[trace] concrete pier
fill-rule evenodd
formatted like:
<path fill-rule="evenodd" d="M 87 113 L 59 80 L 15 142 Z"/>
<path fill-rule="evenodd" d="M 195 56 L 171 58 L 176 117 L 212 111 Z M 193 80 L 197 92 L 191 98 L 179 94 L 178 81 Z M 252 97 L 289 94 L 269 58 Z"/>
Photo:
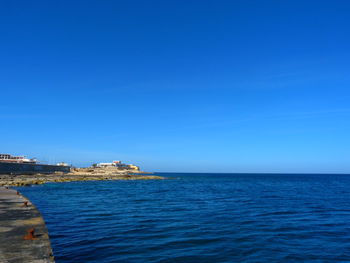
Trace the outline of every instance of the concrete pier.
<path fill-rule="evenodd" d="M 11 189 L 7 189 L 4 187 L 0 187 L 0 263 L 44 263 L 48 262 L 53 263 L 54 260 L 47 229 L 44 221 L 40 213 L 30 201 L 15 190 Z M 34 230 L 34 236 L 31 232 L 30 229 Z"/>

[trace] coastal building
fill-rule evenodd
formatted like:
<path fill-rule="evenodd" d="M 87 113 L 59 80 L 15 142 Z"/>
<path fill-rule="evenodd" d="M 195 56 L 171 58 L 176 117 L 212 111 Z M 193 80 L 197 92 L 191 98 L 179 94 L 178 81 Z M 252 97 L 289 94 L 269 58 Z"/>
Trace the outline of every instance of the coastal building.
<path fill-rule="evenodd" d="M 9 154 L 0 154 L 0 162 L 4 162 L 19 163 L 35 163 L 38 161 L 35 159 L 31 159 L 27 158 L 24 156 L 13 156 Z"/>
<path fill-rule="evenodd" d="M 63 162 L 59 162 L 58 164 L 57 162 L 57 166 L 69 166 L 69 164 Z"/>
<path fill-rule="evenodd" d="M 124 166 L 126 165 L 120 162 L 122 161 L 112 161 L 114 162 L 106 163 L 100 163 L 96 164 L 96 167 L 104 168 L 109 167 L 119 167 L 119 168 Z"/>
<path fill-rule="evenodd" d="M 116 166 L 112 163 L 99 163 L 95 166 L 99 168 L 101 168 L 114 167 Z"/>
<path fill-rule="evenodd" d="M 24 156 L 13 156 L 9 154 L 0 154 L 0 174 L 31 174 L 44 173 L 48 174 L 50 173 L 59 172 L 68 173 L 70 170 L 70 166 L 64 163 L 56 164 L 58 165 L 42 164 L 38 163 L 35 158 L 31 159 L 27 158 Z"/>
<path fill-rule="evenodd" d="M 131 164 L 127 166 L 129 167 L 128 168 L 132 170 L 136 170 L 139 171 L 140 169 L 141 168 L 135 165 Z"/>
<path fill-rule="evenodd" d="M 125 164 L 120 161 L 113 161 L 109 163 L 99 163 L 95 165 L 94 166 L 98 168 L 116 168 L 122 170 L 135 170 L 139 171 L 141 169 L 137 166 L 132 164 Z"/>

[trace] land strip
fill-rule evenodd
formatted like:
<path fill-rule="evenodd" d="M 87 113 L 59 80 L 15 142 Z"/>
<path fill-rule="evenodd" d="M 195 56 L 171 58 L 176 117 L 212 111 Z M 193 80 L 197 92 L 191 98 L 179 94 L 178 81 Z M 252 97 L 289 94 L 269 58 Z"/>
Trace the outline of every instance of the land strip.
<path fill-rule="evenodd" d="M 161 179 L 165 179 L 162 177 L 153 175 L 141 172 L 120 171 L 116 169 L 103 169 L 99 168 L 95 169 L 89 168 L 81 168 L 77 169 L 73 169 L 70 173 L 39 174 L 23 175 L 19 174 L 13 175 L 0 175 L 0 186 L 25 186 L 42 184 L 50 182 L 64 182 L 81 181 L 85 181 L 116 180 L 144 180 Z"/>

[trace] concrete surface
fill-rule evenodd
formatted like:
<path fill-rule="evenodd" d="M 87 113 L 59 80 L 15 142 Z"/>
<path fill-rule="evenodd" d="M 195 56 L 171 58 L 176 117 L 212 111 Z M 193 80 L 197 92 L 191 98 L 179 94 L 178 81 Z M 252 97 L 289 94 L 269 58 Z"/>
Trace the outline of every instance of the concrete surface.
<path fill-rule="evenodd" d="M 48 262 L 53 263 L 54 260 L 47 229 L 44 221 L 40 213 L 32 203 L 26 198 L 20 194 L 18 195 L 16 190 L 0 187 L 0 263 L 44 263 Z M 24 237 L 31 228 L 35 228 L 35 240 L 24 240 Z M 24 202 L 28 202 L 28 206 L 24 206 Z"/>

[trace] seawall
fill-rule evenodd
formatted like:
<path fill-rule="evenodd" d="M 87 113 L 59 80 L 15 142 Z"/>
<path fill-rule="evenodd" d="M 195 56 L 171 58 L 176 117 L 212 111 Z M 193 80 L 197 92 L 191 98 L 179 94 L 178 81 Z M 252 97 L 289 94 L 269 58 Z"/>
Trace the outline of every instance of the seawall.
<path fill-rule="evenodd" d="M 70 167 L 68 166 L 49 165 L 45 164 L 41 164 L 21 163 L 12 163 L 0 162 L 0 174 L 35 174 L 37 173 L 48 174 L 56 172 L 61 172 L 66 173 L 70 172 Z"/>
<path fill-rule="evenodd" d="M 38 209 L 25 197 L 15 190 L 2 187 L 0 187 L 0 263 L 53 263 L 54 261 L 52 250 L 47 229 L 44 221 Z M 31 229 L 34 229 L 33 236 L 30 232 Z"/>

